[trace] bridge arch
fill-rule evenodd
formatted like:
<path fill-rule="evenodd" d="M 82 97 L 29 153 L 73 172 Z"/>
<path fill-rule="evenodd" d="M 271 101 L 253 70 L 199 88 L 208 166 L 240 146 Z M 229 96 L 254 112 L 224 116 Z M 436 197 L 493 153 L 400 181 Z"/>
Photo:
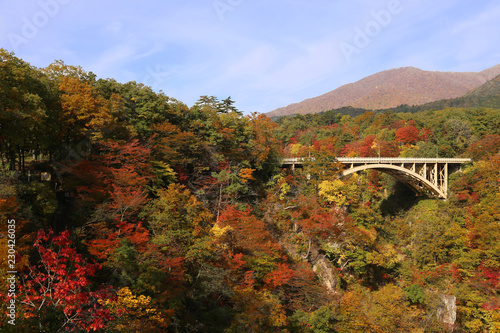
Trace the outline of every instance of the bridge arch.
<path fill-rule="evenodd" d="M 391 175 L 412 188 L 416 192 L 422 194 L 426 194 L 426 192 L 438 197 L 443 198 L 447 198 L 447 193 L 444 193 L 440 188 L 424 177 L 417 173 L 409 169 L 397 165 L 387 164 L 367 164 L 365 165 L 361 165 L 350 168 L 343 171 L 343 175 L 345 176 L 365 170 L 372 169 Z"/>
<path fill-rule="evenodd" d="M 389 174 L 409 186 L 416 192 L 420 194 L 446 199 L 448 190 L 448 175 L 460 169 L 461 165 L 473 161 L 468 158 L 389 158 L 380 157 L 376 158 L 370 157 L 337 157 L 335 162 L 339 162 L 348 167 L 343 171 L 343 175 L 347 175 L 364 170 L 377 170 Z M 281 167 L 290 168 L 294 171 L 296 167 L 304 168 L 304 162 L 308 160 L 314 160 L 314 157 L 310 158 L 283 158 Z"/>

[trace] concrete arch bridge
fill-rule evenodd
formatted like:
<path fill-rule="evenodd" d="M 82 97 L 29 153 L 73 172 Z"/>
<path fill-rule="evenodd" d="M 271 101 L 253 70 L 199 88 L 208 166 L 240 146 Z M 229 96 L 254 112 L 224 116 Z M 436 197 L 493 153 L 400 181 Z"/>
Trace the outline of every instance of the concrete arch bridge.
<path fill-rule="evenodd" d="M 391 175 L 407 185 L 414 190 L 417 194 L 446 199 L 448 190 L 448 180 L 449 174 L 459 170 L 462 164 L 469 163 L 473 160 L 466 158 L 370 158 L 348 157 L 339 157 L 335 159 L 344 165 L 343 176 L 365 170 L 376 170 Z M 298 167 L 303 167 L 303 163 L 308 159 L 302 158 L 285 158 L 282 162 L 282 167 L 294 169 Z"/>

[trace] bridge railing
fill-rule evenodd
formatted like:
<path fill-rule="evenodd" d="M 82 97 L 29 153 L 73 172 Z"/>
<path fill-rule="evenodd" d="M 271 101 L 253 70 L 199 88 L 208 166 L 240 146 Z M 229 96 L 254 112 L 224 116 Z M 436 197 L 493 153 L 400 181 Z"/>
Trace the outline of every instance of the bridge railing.
<path fill-rule="evenodd" d="M 469 158 L 401 158 L 367 157 L 338 157 L 337 160 L 342 163 L 381 163 L 386 164 L 399 163 L 397 164 L 406 163 L 440 163 L 457 164 L 470 163 L 472 160 Z M 285 158 L 282 160 L 282 164 L 300 164 L 309 159 L 310 158 Z"/>
<path fill-rule="evenodd" d="M 471 159 L 465 158 L 381 158 L 377 157 L 363 158 L 340 157 L 336 159 L 343 163 L 375 163 L 379 162 L 384 163 L 441 163 L 455 163 L 459 164 L 471 162 Z"/>

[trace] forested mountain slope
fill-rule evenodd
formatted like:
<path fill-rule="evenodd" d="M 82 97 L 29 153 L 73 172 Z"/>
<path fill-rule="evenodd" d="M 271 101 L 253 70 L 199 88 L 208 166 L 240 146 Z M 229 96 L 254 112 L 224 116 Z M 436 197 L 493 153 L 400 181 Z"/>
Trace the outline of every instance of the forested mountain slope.
<path fill-rule="evenodd" d="M 440 110 L 448 107 L 463 108 L 475 108 L 479 107 L 492 108 L 500 108 L 500 76 L 498 76 L 461 97 L 450 99 L 446 99 L 428 103 L 421 105 L 407 106 L 409 105 L 401 105 L 391 110 L 396 112 L 416 112 L 430 110 Z"/>
<path fill-rule="evenodd" d="M 271 117 L 287 115 L 313 113 L 345 107 L 351 107 L 371 110 L 395 108 L 400 105 L 419 105 L 438 100 L 456 98 L 462 96 L 471 90 L 476 88 L 500 74 L 500 64 L 491 68 L 478 72 L 449 72 L 427 71 L 412 67 L 400 68 L 388 70 L 369 76 L 354 83 L 347 84 L 323 95 L 271 111 L 267 115 Z"/>
<path fill-rule="evenodd" d="M 412 105 L 412 106 L 405 104 L 392 108 L 386 109 L 374 110 L 375 113 L 382 113 L 388 111 L 397 113 L 406 112 L 413 113 L 432 110 L 440 110 L 451 107 L 458 108 L 477 108 L 481 107 L 488 108 L 500 108 L 500 76 L 498 76 L 461 97 L 449 99 L 445 99 L 427 103 L 420 105 Z M 345 107 L 319 112 L 321 114 L 334 114 L 338 113 L 351 116 L 353 117 L 361 115 L 366 112 L 371 111 L 363 108 Z M 276 120 L 280 118 L 279 116 L 275 116 L 271 119 Z"/>
<path fill-rule="evenodd" d="M 35 68 L 12 54 L 0 49 L 0 278 L 8 283 L 0 290 L 2 315 L 1 332 L 79 331 L 124 332 L 495 332 L 500 329 L 500 189 L 500 109 L 454 108 L 412 113 L 370 112 L 354 117 L 333 112 L 285 117 L 273 123 L 265 115 L 243 115 L 229 98 L 222 100 L 204 95 L 191 107 L 137 82 L 119 83 L 112 79 L 99 79 L 81 68 L 58 61 L 45 68 Z M 367 172 L 341 178 L 336 156 L 378 156 L 379 150 L 382 156 L 423 157 L 472 157 L 474 162 L 450 177 L 449 201 L 419 197 L 389 175 Z M 280 169 L 282 157 L 316 157 L 295 171 Z M 11 281 L 15 281 L 16 299 L 12 301 Z"/>
<path fill-rule="evenodd" d="M 465 95 L 465 97 L 472 96 L 477 96 L 484 97 L 496 95 L 500 95 L 500 75 L 494 78 L 483 85 L 471 91 Z"/>

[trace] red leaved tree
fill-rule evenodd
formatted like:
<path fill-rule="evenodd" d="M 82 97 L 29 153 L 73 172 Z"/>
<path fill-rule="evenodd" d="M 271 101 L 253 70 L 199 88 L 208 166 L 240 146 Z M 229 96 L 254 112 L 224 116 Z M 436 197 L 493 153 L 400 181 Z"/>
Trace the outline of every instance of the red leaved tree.
<path fill-rule="evenodd" d="M 112 320 L 109 311 L 101 306 L 98 300 L 110 298 L 110 289 L 102 288 L 97 291 L 90 291 L 91 283 L 90 279 L 100 267 L 95 264 L 88 263 L 83 256 L 76 251 L 71 242 L 69 231 L 65 231 L 58 235 L 54 235 L 52 231 L 47 232 L 39 231 L 34 246 L 39 257 L 39 263 L 28 267 L 28 272 L 24 274 L 22 283 L 19 287 L 19 295 L 24 315 L 31 327 L 36 330 L 61 331 L 76 331 L 80 329 L 88 331 L 95 331 L 104 328 L 106 321 Z"/>
<path fill-rule="evenodd" d="M 474 160 L 482 159 L 489 155 L 494 155 L 500 151 L 500 135 L 496 134 L 489 134 L 491 135 L 486 135 L 480 140 L 470 145 L 468 151 L 471 156 Z"/>
<path fill-rule="evenodd" d="M 415 144 L 421 140 L 419 131 L 415 126 L 409 125 L 411 126 L 402 127 L 397 129 L 396 132 L 396 142 L 404 144 Z"/>
<path fill-rule="evenodd" d="M 150 172 L 150 149 L 140 144 L 137 139 L 123 145 L 116 142 L 102 143 L 99 149 L 99 153 L 86 160 L 82 161 L 73 171 L 79 182 L 77 186 L 80 198 L 85 202 L 96 204 L 107 213 L 107 217 L 118 222 L 130 221 L 134 215 L 148 200 L 146 186 L 152 176 Z"/>

